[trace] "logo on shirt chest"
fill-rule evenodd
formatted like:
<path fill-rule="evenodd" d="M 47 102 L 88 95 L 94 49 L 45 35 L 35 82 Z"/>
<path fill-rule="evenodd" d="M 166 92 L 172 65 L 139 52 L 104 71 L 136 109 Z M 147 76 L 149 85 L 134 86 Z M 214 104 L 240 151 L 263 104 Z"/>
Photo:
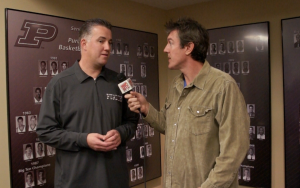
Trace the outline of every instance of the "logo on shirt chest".
<path fill-rule="evenodd" d="M 113 100 L 117 101 L 122 102 L 122 99 L 123 97 L 119 95 L 113 94 L 106 94 L 107 98 L 107 100 Z"/>

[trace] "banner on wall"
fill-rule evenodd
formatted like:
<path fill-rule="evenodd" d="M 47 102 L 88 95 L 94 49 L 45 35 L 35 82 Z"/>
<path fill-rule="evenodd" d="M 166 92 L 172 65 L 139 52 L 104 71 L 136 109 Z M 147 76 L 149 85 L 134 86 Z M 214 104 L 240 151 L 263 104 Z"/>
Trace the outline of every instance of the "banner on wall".
<path fill-rule="evenodd" d="M 208 30 L 210 39 L 207 59 L 211 65 L 231 75 L 235 80 L 244 96 L 250 118 L 250 127 L 249 131 L 250 143 L 248 152 L 238 171 L 239 184 L 242 185 L 256 187 L 271 187 L 271 121 L 270 98 L 270 83 L 269 60 L 269 22 L 259 23 L 219 28 Z"/>
<path fill-rule="evenodd" d="M 11 181 L 12 188 L 18 188 L 27 186 L 54 187 L 54 174 L 56 149 L 46 145 L 40 142 L 35 132 L 42 98 L 48 83 L 53 77 L 73 65 L 76 60 L 80 59 L 80 51 L 78 33 L 83 21 L 10 9 L 6 9 L 6 35 L 7 65 L 8 117 L 10 151 Z M 143 94 L 155 107 L 159 109 L 158 82 L 158 59 L 157 55 L 158 39 L 157 34 L 116 27 L 112 27 L 113 41 L 111 48 L 111 56 L 106 66 L 117 72 L 122 72 L 133 81 L 135 86 L 134 90 Z M 160 147 L 160 134 L 140 119 L 134 138 L 127 142 L 126 151 L 130 183 L 133 186 L 161 176 Z"/>
<path fill-rule="evenodd" d="M 284 120 L 285 142 L 285 187 L 300 187 L 300 78 L 299 74 L 300 66 L 300 17 L 295 18 L 281 19 L 282 33 L 283 66 L 284 88 Z"/>

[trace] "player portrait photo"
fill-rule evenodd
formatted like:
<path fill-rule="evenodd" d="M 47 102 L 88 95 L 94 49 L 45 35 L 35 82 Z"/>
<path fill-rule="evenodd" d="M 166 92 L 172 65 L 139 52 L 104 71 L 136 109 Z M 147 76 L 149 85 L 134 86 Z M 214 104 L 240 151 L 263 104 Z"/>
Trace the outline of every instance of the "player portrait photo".
<path fill-rule="evenodd" d="M 146 123 L 143 127 L 143 131 L 144 133 L 143 135 L 146 139 L 148 136 L 148 125 Z"/>
<path fill-rule="evenodd" d="M 122 74 L 126 75 L 126 64 L 120 64 L 120 73 L 124 73 Z"/>
<path fill-rule="evenodd" d="M 152 155 L 152 146 L 153 145 L 150 144 L 146 145 L 146 153 L 147 157 L 153 156 Z"/>
<path fill-rule="evenodd" d="M 16 123 L 16 133 L 22 133 L 26 132 L 26 125 L 25 116 L 17 116 L 15 117 Z"/>
<path fill-rule="evenodd" d="M 56 148 L 52 147 L 47 145 L 47 155 L 50 156 L 54 156 L 56 153 Z"/>
<path fill-rule="evenodd" d="M 147 97 L 147 86 L 145 85 L 141 85 L 141 94 L 145 97 Z"/>
<path fill-rule="evenodd" d="M 144 158 L 145 154 L 145 150 L 144 146 L 140 146 L 140 158 Z"/>
<path fill-rule="evenodd" d="M 236 50 L 239 54 L 240 53 L 244 52 L 244 40 L 237 40 L 236 43 Z"/>
<path fill-rule="evenodd" d="M 135 88 L 135 92 L 141 93 L 140 92 L 140 85 L 137 85 L 133 88 Z"/>
<path fill-rule="evenodd" d="M 33 90 L 33 95 L 34 103 L 37 104 L 41 104 L 42 102 L 42 87 L 34 87 Z"/>
<path fill-rule="evenodd" d="M 149 136 L 152 137 L 154 136 L 154 128 L 153 128 L 149 126 Z"/>
<path fill-rule="evenodd" d="M 210 43 L 210 54 L 212 55 L 216 55 L 217 53 L 217 43 Z"/>
<path fill-rule="evenodd" d="M 226 62 L 223 64 L 224 68 L 223 66 L 223 71 L 226 73 L 231 74 L 230 63 L 231 62 Z"/>
<path fill-rule="evenodd" d="M 228 41 L 227 44 L 227 50 L 229 54 L 234 53 L 235 53 L 235 50 L 234 41 Z"/>
<path fill-rule="evenodd" d="M 142 179 L 143 177 L 143 166 L 139 167 L 137 169 L 137 177 L 138 179 Z"/>
<path fill-rule="evenodd" d="M 240 73 L 240 62 L 232 62 L 232 73 L 235 75 L 239 75 Z"/>
<path fill-rule="evenodd" d="M 128 56 L 129 54 L 129 45 L 128 44 L 124 44 L 124 48 L 123 55 Z"/>
<path fill-rule="evenodd" d="M 136 180 L 136 169 L 131 169 L 130 172 L 131 180 L 132 182 Z"/>
<path fill-rule="evenodd" d="M 25 179 L 25 188 L 31 188 L 35 186 L 34 179 L 34 175 L 33 171 L 29 171 L 24 173 Z"/>
<path fill-rule="evenodd" d="M 153 46 L 150 46 L 150 57 L 153 58 L 155 57 L 154 48 Z"/>
<path fill-rule="evenodd" d="M 28 115 L 28 131 L 31 132 L 32 132 L 36 131 L 37 123 L 37 115 Z"/>
<path fill-rule="evenodd" d="M 137 126 L 136 133 L 136 139 L 139 140 L 142 138 L 142 124 L 138 124 Z"/>
<path fill-rule="evenodd" d="M 143 47 L 143 53 L 144 51 L 143 55 L 145 58 L 149 57 L 149 49 L 148 44 L 144 44 Z"/>
<path fill-rule="evenodd" d="M 259 36 L 257 36 L 256 39 L 256 50 L 257 52 L 264 51 L 264 44 L 262 38 Z"/>
<path fill-rule="evenodd" d="M 60 62 L 60 64 L 61 72 L 66 70 L 68 67 L 68 62 L 67 61 L 64 61 Z"/>
<path fill-rule="evenodd" d="M 255 104 L 247 104 L 247 110 L 250 118 L 254 118 L 255 116 Z"/>
<path fill-rule="evenodd" d="M 121 44 L 120 40 L 118 43 L 117 41 L 116 49 L 116 53 L 117 55 L 121 55 L 122 53 Z"/>
<path fill-rule="evenodd" d="M 137 57 L 142 57 L 143 53 L 143 51 L 141 45 L 138 45 L 137 48 Z"/>
<path fill-rule="evenodd" d="M 254 140 L 255 136 L 255 126 L 250 126 L 249 129 L 249 136 L 250 140 Z"/>
<path fill-rule="evenodd" d="M 295 35 L 294 33 L 294 48 L 300 48 L 300 32 L 298 31 L 294 31 Z"/>
<path fill-rule="evenodd" d="M 250 177 L 250 168 L 243 168 L 243 180 L 247 182 L 249 182 L 251 180 Z"/>
<path fill-rule="evenodd" d="M 127 67 L 127 76 L 129 77 L 133 77 L 133 64 L 128 64 Z"/>
<path fill-rule="evenodd" d="M 127 149 L 126 152 L 126 160 L 127 162 L 131 162 L 132 160 L 132 149 Z"/>
<path fill-rule="evenodd" d="M 222 70 L 221 65 L 221 63 L 215 63 L 215 68 L 218 68 L 216 69 Z"/>
<path fill-rule="evenodd" d="M 33 150 L 32 143 L 26 143 L 28 144 L 23 144 L 23 157 L 24 161 L 30 160 L 33 159 Z"/>
<path fill-rule="evenodd" d="M 224 55 L 226 52 L 226 47 L 225 43 L 226 45 L 225 40 L 220 40 L 219 43 L 219 53 L 220 55 Z"/>
<path fill-rule="evenodd" d="M 243 75 L 245 75 L 249 74 L 250 70 L 249 69 L 249 61 L 242 61 L 242 66 L 241 71 Z"/>
<path fill-rule="evenodd" d="M 36 142 L 35 144 L 36 158 L 41 158 L 45 156 L 44 143 L 40 142 Z"/>
<path fill-rule="evenodd" d="M 113 55 L 115 51 L 114 48 L 114 43 L 112 41 L 110 44 L 110 54 Z"/>
<path fill-rule="evenodd" d="M 58 74 L 58 61 L 51 61 L 50 68 L 51 75 L 54 76 Z"/>
<path fill-rule="evenodd" d="M 254 161 L 255 159 L 255 146 L 254 145 L 250 145 L 247 156 L 247 159 L 250 161 Z"/>
<path fill-rule="evenodd" d="M 37 185 L 44 185 L 46 182 L 46 178 L 45 169 L 40 169 L 36 170 L 36 173 Z"/>
<path fill-rule="evenodd" d="M 141 77 L 144 78 L 146 77 L 146 65 L 142 64 L 141 67 Z"/>
<path fill-rule="evenodd" d="M 40 61 L 39 62 L 39 75 L 42 76 L 47 76 L 48 75 L 47 66 L 47 61 L 46 60 L 42 60 Z"/>
<path fill-rule="evenodd" d="M 257 139 L 260 140 L 265 140 L 265 127 L 263 126 L 258 126 L 257 129 Z"/>

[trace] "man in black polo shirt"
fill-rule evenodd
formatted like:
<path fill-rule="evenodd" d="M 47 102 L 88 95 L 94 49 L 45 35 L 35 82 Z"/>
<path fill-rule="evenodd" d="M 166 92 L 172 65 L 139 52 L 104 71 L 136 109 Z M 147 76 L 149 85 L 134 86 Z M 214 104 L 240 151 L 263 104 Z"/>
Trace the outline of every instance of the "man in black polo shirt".
<path fill-rule="evenodd" d="M 122 81 L 120 76 L 115 72 L 105 67 L 110 53 L 110 44 L 112 40 L 111 26 L 109 22 L 101 19 L 93 19 L 85 22 L 81 28 L 79 34 L 81 49 L 81 59 L 71 67 L 54 77 L 47 86 L 40 112 L 39 121 L 37 131 L 40 140 L 46 144 L 56 148 L 55 185 L 56 188 L 80 188 L 84 187 L 93 188 L 125 188 L 129 187 L 129 176 L 126 163 L 126 141 L 133 137 L 138 119 L 138 115 L 133 113 L 128 109 L 126 101 L 123 97 L 117 85 Z"/>

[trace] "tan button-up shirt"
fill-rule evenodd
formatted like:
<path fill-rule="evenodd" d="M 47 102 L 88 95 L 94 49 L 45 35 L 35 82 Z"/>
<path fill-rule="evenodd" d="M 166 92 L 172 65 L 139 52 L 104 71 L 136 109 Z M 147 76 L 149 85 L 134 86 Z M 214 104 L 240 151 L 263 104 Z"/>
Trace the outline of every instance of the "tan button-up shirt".
<path fill-rule="evenodd" d="M 165 134 L 164 188 L 233 188 L 238 187 L 237 171 L 249 148 L 249 130 L 250 122 L 243 96 L 234 79 L 229 75 L 221 71 L 210 66 L 206 60 L 203 67 L 196 77 L 193 82 L 184 88 L 184 82 L 182 74 L 175 78 L 168 92 L 164 107 L 158 112 L 150 103 L 148 115 L 144 118 L 153 127 Z"/>

